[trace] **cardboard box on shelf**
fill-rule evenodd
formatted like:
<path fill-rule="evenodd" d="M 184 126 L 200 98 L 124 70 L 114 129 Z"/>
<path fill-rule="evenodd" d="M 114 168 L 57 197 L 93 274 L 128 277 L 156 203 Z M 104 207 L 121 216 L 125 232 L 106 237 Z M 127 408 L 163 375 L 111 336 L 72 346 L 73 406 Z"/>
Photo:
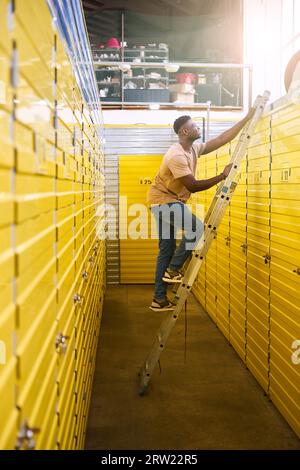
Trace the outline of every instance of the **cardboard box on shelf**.
<path fill-rule="evenodd" d="M 185 83 L 176 83 L 178 84 L 173 84 L 169 86 L 169 88 L 170 92 L 183 93 L 195 93 L 195 89 L 193 84 Z"/>
<path fill-rule="evenodd" d="M 171 101 L 174 102 L 178 102 L 183 103 L 190 104 L 194 103 L 194 93 L 173 93 L 175 92 L 171 93 Z"/>

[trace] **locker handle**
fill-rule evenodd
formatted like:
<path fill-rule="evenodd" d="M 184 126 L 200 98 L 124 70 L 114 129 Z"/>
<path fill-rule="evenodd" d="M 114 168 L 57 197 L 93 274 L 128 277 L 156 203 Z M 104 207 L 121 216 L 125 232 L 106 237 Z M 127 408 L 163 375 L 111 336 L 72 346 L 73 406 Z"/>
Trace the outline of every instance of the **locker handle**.
<path fill-rule="evenodd" d="M 83 299 L 83 296 L 79 295 L 81 294 L 76 293 L 73 297 L 73 301 L 75 304 L 79 303 L 77 304 L 81 304 Z"/>
<path fill-rule="evenodd" d="M 29 426 L 27 421 L 25 420 L 22 424 L 18 433 L 16 441 L 15 448 L 17 450 L 23 449 L 32 450 L 34 449 L 36 444 L 34 439 L 34 435 L 40 432 L 40 428 L 32 428 Z"/>
<path fill-rule="evenodd" d="M 268 254 L 264 255 L 263 256 L 265 264 L 268 264 L 271 259 L 271 256 Z"/>
<path fill-rule="evenodd" d="M 229 246 L 230 245 L 231 237 L 229 236 L 223 238 L 226 240 L 226 246 Z"/>
<path fill-rule="evenodd" d="M 67 340 L 71 337 L 61 334 L 63 333 L 59 333 L 56 338 L 55 345 L 55 347 L 57 352 L 65 354 L 67 347 Z"/>
<path fill-rule="evenodd" d="M 85 270 L 84 272 L 83 270 L 82 277 L 85 281 L 86 280 L 88 279 L 89 273 Z"/>
<path fill-rule="evenodd" d="M 245 254 L 247 250 L 247 244 L 245 243 L 239 246 L 242 248 L 242 249 Z"/>
<path fill-rule="evenodd" d="M 300 275 L 300 269 L 298 266 L 298 268 L 293 270 L 293 272 L 297 274 L 298 275 Z"/>

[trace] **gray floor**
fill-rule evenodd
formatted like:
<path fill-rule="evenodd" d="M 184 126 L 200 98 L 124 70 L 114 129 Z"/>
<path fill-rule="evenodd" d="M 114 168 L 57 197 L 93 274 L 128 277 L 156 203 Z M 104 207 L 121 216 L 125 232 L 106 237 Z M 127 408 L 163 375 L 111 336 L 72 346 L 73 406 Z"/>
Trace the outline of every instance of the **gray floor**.
<path fill-rule="evenodd" d="M 86 449 L 128 450 L 133 449 L 163 449 L 300 449 L 300 441 L 289 427 L 276 409 L 264 394 L 262 390 L 230 345 L 194 298 L 189 298 L 187 315 L 186 362 L 184 357 L 185 343 L 185 318 L 183 313 L 175 327 L 161 358 L 162 372 L 156 367 L 147 395 L 143 397 L 138 396 L 137 371 L 153 341 L 154 335 L 161 322 L 163 312 L 153 312 L 147 308 L 152 296 L 152 286 L 108 286 L 103 316 L 92 400 L 88 424 Z"/>

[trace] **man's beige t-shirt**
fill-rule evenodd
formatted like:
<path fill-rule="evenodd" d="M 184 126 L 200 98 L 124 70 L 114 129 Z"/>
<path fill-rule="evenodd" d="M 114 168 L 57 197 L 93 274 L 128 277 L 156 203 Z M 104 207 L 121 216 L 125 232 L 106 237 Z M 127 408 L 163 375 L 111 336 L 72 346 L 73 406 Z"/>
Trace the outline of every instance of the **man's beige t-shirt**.
<path fill-rule="evenodd" d="M 187 201 L 191 194 L 183 184 L 177 179 L 183 176 L 190 174 L 196 175 L 197 157 L 203 153 L 205 148 L 205 143 L 194 143 L 192 146 L 190 151 L 185 151 L 180 143 L 174 143 L 169 149 L 164 156 L 161 165 L 152 185 L 148 191 L 147 200 L 148 204 L 165 204 L 171 202 L 176 202 L 180 201 L 184 203 Z"/>

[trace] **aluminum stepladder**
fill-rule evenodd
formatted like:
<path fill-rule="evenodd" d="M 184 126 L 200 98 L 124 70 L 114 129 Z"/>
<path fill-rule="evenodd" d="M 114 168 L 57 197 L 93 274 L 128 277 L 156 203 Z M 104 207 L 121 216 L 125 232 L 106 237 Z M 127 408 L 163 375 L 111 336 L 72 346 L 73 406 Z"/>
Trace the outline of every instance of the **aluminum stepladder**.
<path fill-rule="evenodd" d="M 251 137 L 262 114 L 266 103 L 269 99 L 270 93 L 266 90 L 263 95 L 257 97 L 254 103 L 255 113 L 242 130 L 238 141 L 231 158 L 228 163 L 232 163 L 232 167 L 228 176 L 218 187 L 204 220 L 204 232 L 192 254 L 191 259 L 184 274 L 184 278 L 178 288 L 174 298 L 175 307 L 173 311 L 170 311 L 162 323 L 157 333 L 151 349 L 143 363 L 139 371 L 140 383 L 139 395 L 145 395 L 151 376 L 169 337 L 182 310 L 207 253 L 212 241 L 215 237 L 220 223 L 233 194 L 235 188 L 237 184 L 234 180 L 239 170 L 240 164 L 246 153 Z"/>

